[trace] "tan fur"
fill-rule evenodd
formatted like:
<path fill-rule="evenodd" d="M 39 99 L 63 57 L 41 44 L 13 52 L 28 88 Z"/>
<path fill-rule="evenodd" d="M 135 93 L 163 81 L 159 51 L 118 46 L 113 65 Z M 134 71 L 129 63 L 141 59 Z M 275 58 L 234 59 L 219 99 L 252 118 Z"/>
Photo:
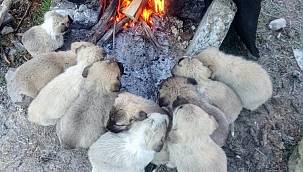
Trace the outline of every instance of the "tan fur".
<path fill-rule="evenodd" d="M 155 112 L 162 113 L 163 113 L 163 110 L 154 102 L 150 100 L 148 100 L 144 98 L 127 92 L 124 92 L 119 94 L 119 95 L 116 99 L 113 107 L 110 114 L 110 118 L 109 122 L 107 126 L 108 129 L 114 132 L 118 132 L 124 130 L 126 130 L 131 124 L 137 120 L 140 120 L 140 112 L 143 111 L 147 113 L 147 114 Z"/>
<path fill-rule="evenodd" d="M 33 58 L 20 66 L 16 70 L 13 74 L 7 74 L 7 87 L 8 93 L 14 103 L 19 103 L 23 102 L 24 96 L 29 96 L 27 97 L 35 98 L 41 89 L 50 81 L 61 73 L 67 68 L 76 64 L 76 49 L 82 46 L 92 46 L 92 44 L 87 42 L 76 42 L 71 45 L 71 50 L 67 51 L 52 52 L 39 55 L 35 58 Z M 13 77 L 9 77 L 8 75 L 13 75 Z"/>
<path fill-rule="evenodd" d="M 137 121 L 131 126 L 129 130 L 118 133 L 114 133 L 108 132 L 101 136 L 90 148 L 88 152 L 88 156 L 91 163 L 93 172 L 144 172 L 144 168 L 151 162 L 153 158 L 155 153 L 159 151 L 163 147 L 163 142 L 168 124 L 168 120 L 167 116 L 162 114 L 156 113 L 148 114 L 148 118 L 142 121 Z"/>
<path fill-rule="evenodd" d="M 33 100 L 28 109 L 29 120 L 38 124 L 46 126 L 56 124 L 57 120 L 64 115 L 67 110 L 75 100 L 78 96 L 82 85 L 83 85 L 84 79 L 82 75 L 84 68 L 103 58 L 102 53 L 102 49 L 96 46 L 92 46 L 86 47 L 87 46 L 82 46 L 76 50 L 77 56 L 77 64 L 67 69 L 66 71 L 55 78 L 44 87 L 40 92 L 37 97 Z"/>
<path fill-rule="evenodd" d="M 196 58 L 191 59 L 187 58 L 180 61 L 173 69 L 172 73 L 176 76 L 181 76 L 195 79 L 198 83 L 198 89 L 200 92 L 204 92 L 207 97 L 208 97 L 210 102 L 215 105 L 224 112 L 229 123 L 230 124 L 236 120 L 242 109 L 242 105 L 240 99 L 233 90 L 223 83 L 218 81 L 214 81 L 208 78 L 212 75 L 210 71 L 206 66 Z"/>
<path fill-rule="evenodd" d="M 163 105 L 171 109 L 173 108 L 173 102 L 180 96 L 186 99 L 189 103 L 194 104 L 200 107 L 215 118 L 219 126 L 213 134 L 212 138 L 218 145 L 223 146 L 225 143 L 229 130 L 229 124 L 225 114 L 218 108 L 211 104 L 206 96 L 202 93 L 197 90 L 196 85 L 192 85 L 188 79 L 184 77 L 175 77 L 177 76 L 166 79 L 161 85 L 159 92 L 159 101 L 160 105 Z"/>
<path fill-rule="evenodd" d="M 118 65 L 114 62 L 108 60 L 99 62 L 94 63 L 92 67 L 89 70 L 87 78 L 84 85 L 80 91 L 79 96 L 67 111 L 65 115 L 58 121 L 57 126 L 57 134 L 59 138 L 61 144 L 66 148 L 87 148 L 93 144 L 102 134 L 106 132 L 105 128 L 109 117 L 109 112 L 113 104 L 115 99 L 119 95 L 116 93 L 120 88 L 120 70 Z"/>
<path fill-rule="evenodd" d="M 254 110 L 267 101 L 272 95 L 272 83 L 268 74 L 259 64 L 249 61 L 243 59 L 243 58 L 231 55 L 224 54 L 215 48 L 208 48 L 196 57 L 204 63 L 207 66 L 211 69 L 212 73 L 212 77 L 216 80 L 224 83 L 234 90 L 241 100 L 243 107 L 252 110 Z"/>
<path fill-rule="evenodd" d="M 29 53 L 33 56 L 40 54 L 51 52 L 63 46 L 64 39 L 63 36 L 69 27 L 71 22 L 70 18 L 67 16 L 63 16 L 54 11 L 50 11 L 45 14 L 44 19 L 44 23 L 41 25 L 35 26 L 31 28 L 23 34 L 22 41 L 23 44 Z"/>
<path fill-rule="evenodd" d="M 186 104 L 178 107 L 174 110 L 173 126 L 171 131 L 169 134 L 168 148 L 170 161 L 169 164 L 177 167 L 178 172 L 227 172 L 227 159 L 225 154 L 223 150 L 210 138 L 210 134 L 217 128 L 215 119 L 197 106 L 190 104 Z"/>

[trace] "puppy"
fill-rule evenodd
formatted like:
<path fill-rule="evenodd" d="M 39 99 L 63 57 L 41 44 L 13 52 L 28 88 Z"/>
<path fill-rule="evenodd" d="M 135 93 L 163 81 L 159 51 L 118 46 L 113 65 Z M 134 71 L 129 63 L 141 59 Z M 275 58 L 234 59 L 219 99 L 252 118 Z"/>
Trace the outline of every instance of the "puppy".
<path fill-rule="evenodd" d="M 173 103 L 176 99 L 179 100 L 181 96 L 185 101 L 198 106 L 204 110 L 209 114 L 215 118 L 218 123 L 218 128 L 214 132 L 211 137 L 218 145 L 223 146 L 228 136 L 229 128 L 229 124 L 225 114 L 218 108 L 213 105 L 209 103 L 209 101 L 205 95 L 197 90 L 197 83 L 194 79 L 181 77 L 171 77 L 161 83 L 159 94 L 159 102 L 160 106 L 164 106 L 169 109 L 173 109 Z"/>
<path fill-rule="evenodd" d="M 6 77 L 7 83 L 7 87 L 8 93 L 14 103 L 22 103 L 26 99 L 25 95 L 31 98 L 35 98 L 41 89 L 50 81 L 61 73 L 67 68 L 76 64 L 76 49 L 82 46 L 93 46 L 93 44 L 86 42 L 76 42 L 71 45 L 71 50 L 67 51 L 52 52 L 39 55 L 35 58 L 33 58 L 20 66 L 12 73 L 7 73 Z"/>
<path fill-rule="evenodd" d="M 113 132 L 117 133 L 127 129 L 130 127 L 133 122 L 143 120 L 148 117 L 145 115 L 148 114 L 155 112 L 160 113 L 164 113 L 164 112 L 159 106 L 159 105 L 152 101 L 136 95 L 126 92 L 122 93 L 120 93 L 116 99 L 113 107 L 111 111 L 110 112 L 110 118 L 107 125 L 107 129 Z M 145 113 L 141 113 L 144 111 Z"/>
<path fill-rule="evenodd" d="M 233 123 L 237 118 L 242 108 L 241 100 L 240 99 L 233 90 L 223 83 L 209 79 L 211 75 L 211 71 L 205 66 L 199 60 L 195 58 L 191 59 L 187 58 L 182 58 L 184 59 L 179 60 L 178 64 L 175 65 L 172 71 L 173 75 L 177 76 L 181 76 L 194 79 L 198 82 L 197 86 L 199 91 L 204 93 L 212 104 L 216 106 L 225 114 L 229 124 Z"/>
<path fill-rule="evenodd" d="M 88 152 L 88 156 L 91 163 L 93 172 L 144 172 L 144 168 L 151 162 L 153 158 L 155 153 L 160 151 L 163 146 L 163 140 L 165 136 L 168 124 L 168 119 L 167 115 L 157 113 L 153 113 L 145 116 L 148 116 L 148 118 L 142 121 L 138 121 L 132 124 L 128 131 L 124 131 L 119 133 L 114 133 L 108 132 L 101 136 L 90 148 Z"/>
<path fill-rule="evenodd" d="M 180 105 L 175 108 L 173 114 L 173 125 L 168 137 L 169 164 L 167 165 L 170 167 L 176 167 L 179 172 L 207 172 L 211 171 L 218 172 L 227 172 L 227 160 L 226 156 L 224 152 L 210 137 L 211 133 L 215 130 L 217 126 L 217 122 L 214 118 L 199 107 L 195 105 L 191 104 L 183 104 L 185 105 Z"/>
<path fill-rule="evenodd" d="M 272 83 L 268 74 L 261 66 L 256 63 L 242 59 L 241 57 L 237 57 L 232 55 L 227 55 L 221 52 L 215 48 L 208 48 L 198 55 L 197 58 L 212 71 L 212 76 L 215 80 L 220 81 L 224 83 L 234 90 L 236 94 L 240 97 L 243 107 L 250 110 L 254 110 L 267 101 L 272 95 Z"/>
<path fill-rule="evenodd" d="M 102 49 L 96 46 L 90 46 L 88 47 L 82 46 L 76 50 L 77 58 L 77 64 L 67 69 L 66 71 L 55 78 L 44 87 L 39 93 L 37 97 L 33 100 L 28 109 L 28 115 L 30 121 L 44 126 L 55 125 L 58 119 L 62 117 L 72 104 L 79 95 L 80 90 L 82 85 L 83 85 L 84 79 L 82 75 L 83 72 L 86 67 L 103 58 L 102 53 Z"/>
<path fill-rule="evenodd" d="M 72 19 L 68 16 L 63 16 L 54 11 L 50 11 L 44 14 L 44 23 L 40 25 L 31 28 L 23 34 L 22 41 L 22 42 L 24 46 L 31 55 L 34 56 L 40 54 L 47 53 L 56 50 L 61 47 L 63 46 L 64 39 L 63 36 L 70 26 Z"/>
<path fill-rule="evenodd" d="M 60 142 L 65 148 L 87 148 L 97 140 L 102 134 L 106 132 L 105 128 L 109 117 L 109 112 L 113 104 L 115 99 L 118 95 L 117 93 L 120 89 L 120 83 L 121 71 L 117 63 L 112 61 L 106 60 L 107 61 L 95 62 L 88 70 L 88 75 L 82 88 L 80 91 L 79 96 L 76 100 L 67 111 L 65 115 L 58 121 L 56 129 Z"/>

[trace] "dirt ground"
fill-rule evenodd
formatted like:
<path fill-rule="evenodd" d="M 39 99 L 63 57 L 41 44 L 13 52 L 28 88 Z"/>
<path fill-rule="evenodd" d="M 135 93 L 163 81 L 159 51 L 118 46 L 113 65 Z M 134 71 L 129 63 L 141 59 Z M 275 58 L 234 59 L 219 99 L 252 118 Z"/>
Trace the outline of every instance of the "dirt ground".
<path fill-rule="evenodd" d="M 272 79 L 274 88 L 273 98 L 254 112 L 243 110 L 239 117 L 235 123 L 235 137 L 229 136 L 227 143 L 224 148 L 228 157 L 228 168 L 230 172 L 259 171 L 287 171 L 287 162 L 290 155 L 298 142 L 301 138 L 301 130 L 303 126 L 303 76 L 293 55 L 292 48 L 303 48 L 303 0 L 264 0 L 261 14 L 259 22 L 257 42 L 261 55 L 261 57 L 258 61 L 269 73 Z M 6 87 L 4 76 L 10 66 L 0 57 L 0 171 L 90 171 L 90 165 L 87 158 L 86 150 L 75 150 L 71 151 L 62 149 L 56 136 L 54 127 L 40 127 L 28 122 L 25 108 L 14 105 L 10 102 L 6 92 Z M 237 41 L 231 32 L 223 45 L 223 49 L 230 53 L 239 54 L 243 54 L 243 46 L 235 43 Z M 283 16 L 288 22 L 288 27 L 279 32 L 269 30 L 267 25 L 272 20 Z M 26 10 L 26 5 L 14 5 L 15 16 L 22 17 L 22 13 Z M 30 17 L 27 17 L 19 32 L 26 30 L 32 23 Z M 20 57 L 13 66 L 17 66 L 26 60 Z M 29 16 L 33 13 L 31 10 Z"/>

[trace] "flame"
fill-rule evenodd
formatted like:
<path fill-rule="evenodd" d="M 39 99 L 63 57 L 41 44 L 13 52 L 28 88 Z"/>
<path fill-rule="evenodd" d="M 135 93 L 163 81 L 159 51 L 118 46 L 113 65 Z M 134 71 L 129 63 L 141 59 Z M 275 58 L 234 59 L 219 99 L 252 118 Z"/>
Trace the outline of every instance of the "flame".
<path fill-rule="evenodd" d="M 165 14 L 165 0 L 148 0 L 145 7 L 144 8 L 141 13 L 140 16 L 144 21 L 150 25 L 154 24 L 153 23 L 150 16 L 155 15 L 161 16 Z M 119 4 L 117 8 L 117 14 L 115 18 L 116 22 L 118 22 L 124 18 L 125 16 L 122 12 L 124 8 L 128 7 L 131 3 L 134 0 L 119 0 Z M 131 27 L 135 25 L 135 23 L 133 22 L 131 22 L 124 25 L 124 28 Z"/>

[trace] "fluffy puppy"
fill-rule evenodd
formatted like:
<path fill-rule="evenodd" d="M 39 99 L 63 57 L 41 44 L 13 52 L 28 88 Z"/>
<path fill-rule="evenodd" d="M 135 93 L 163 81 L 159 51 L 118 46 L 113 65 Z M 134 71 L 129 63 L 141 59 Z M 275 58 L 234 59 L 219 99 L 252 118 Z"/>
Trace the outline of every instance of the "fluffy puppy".
<path fill-rule="evenodd" d="M 112 61 L 106 60 L 107 61 L 95 62 L 88 70 L 88 75 L 82 88 L 79 94 L 79 96 L 76 100 L 67 111 L 65 115 L 58 121 L 56 129 L 61 145 L 66 148 L 88 148 L 92 144 L 99 138 L 101 134 L 105 133 L 106 131 L 105 127 L 108 120 L 110 110 L 113 104 L 115 99 L 118 95 L 117 93 L 120 89 L 120 81 L 121 73 L 119 67 L 117 63 Z"/>
<path fill-rule="evenodd" d="M 229 124 L 225 114 L 221 110 L 215 106 L 209 103 L 209 101 L 206 96 L 198 91 L 196 87 L 197 83 L 194 79 L 181 77 L 171 77 L 161 83 L 159 94 L 159 102 L 160 106 L 164 106 L 168 108 L 168 109 L 172 109 L 174 105 L 173 103 L 176 99 L 180 99 L 181 96 L 186 101 L 196 105 L 200 107 L 216 119 L 219 127 L 215 130 L 211 137 L 218 145 L 223 146 L 228 136 L 229 128 Z"/>
<path fill-rule="evenodd" d="M 267 101 L 272 95 L 272 83 L 268 74 L 261 66 L 256 63 L 249 61 L 245 60 L 240 57 L 225 54 L 221 52 L 215 48 L 208 48 L 198 55 L 197 58 L 203 62 L 212 72 L 212 76 L 215 80 L 220 81 L 224 83 L 234 90 L 241 100 L 243 107 L 250 110 L 254 110 Z"/>
<path fill-rule="evenodd" d="M 159 105 L 152 101 L 136 95 L 126 92 L 124 92 L 119 94 L 115 101 L 114 105 L 111 111 L 110 112 L 110 118 L 107 125 L 107 129 L 113 132 L 117 133 L 127 129 L 130 127 L 133 122 L 143 120 L 148 117 L 146 115 L 154 112 L 163 113 L 165 112 L 159 107 Z M 145 111 L 146 113 L 141 113 Z"/>
<path fill-rule="evenodd" d="M 28 109 L 29 120 L 35 123 L 45 126 L 52 125 L 56 124 L 57 120 L 62 117 L 71 105 L 79 95 L 80 89 L 83 84 L 85 78 L 83 78 L 82 73 L 86 67 L 103 58 L 102 53 L 102 49 L 96 46 L 84 47 L 82 46 L 76 50 L 77 58 L 77 64 L 67 69 L 66 71 L 55 78 L 44 87 L 39 93 L 37 97 L 33 100 Z"/>
<path fill-rule="evenodd" d="M 207 114 L 204 110 L 197 106 L 192 104 L 185 104 L 177 106 L 173 113 L 173 122 L 172 129 L 169 134 L 168 139 L 169 162 L 168 166 L 173 167 L 177 167 L 178 172 L 207 172 L 211 171 L 218 172 L 227 172 L 227 160 L 226 156 L 224 152 L 210 137 L 211 133 L 217 128 L 217 124 L 215 120 L 211 115 Z"/>
<path fill-rule="evenodd" d="M 93 172 L 144 172 L 144 168 L 151 162 L 153 158 L 155 153 L 160 151 L 163 146 L 163 140 L 165 136 L 168 124 L 168 119 L 167 115 L 157 113 L 154 113 L 147 115 L 149 117 L 144 120 L 133 123 L 129 130 L 118 133 L 114 133 L 108 132 L 101 136 L 90 148 L 88 152 L 88 156 L 91 163 Z"/>
<path fill-rule="evenodd" d="M 8 93 L 14 103 L 23 103 L 27 96 L 31 98 L 35 98 L 41 89 L 50 81 L 61 73 L 67 68 L 76 64 L 76 49 L 82 46 L 93 46 L 93 44 L 86 42 L 76 42 L 71 45 L 71 50 L 67 51 L 52 52 L 39 55 L 35 58 L 33 58 L 20 66 L 12 73 L 8 72 L 6 76 Z"/>
<path fill-rule="evenodd" d="M 209 101 L 220 109 L 225 114 L 229 124 L 233 123 L 237 118 L 242 108 L 241 100 L 232 89 L 223 83 L 218 81 L 214 81 L 208 78 L 211 76 L 211 71 L 205 66 L 204 66 L 202 62 L 195 58 L 192 59 L 188 58 L 183 59 L 179 60 L 178 64 L 175 65 L 172 71 L 173 75 L 185 77 L 190 78 L 194 78 L 198 83 L 197 87 L 199 91 L 204 93 L 208 97 Z"/>
<path fill-rule="evenodd" d="M 63 16 L 54 11 L 50 11 L 44 14 L 44 23 L 40 25 L 31 28 L 23 34 L 22 41 L 22 42 L 24 46 L 31 55 L 34 56 L 38 54 L 41 54 L 53 51 L 63 46 L 64 39 L 63 36 L 64 34 L 68 29 L 72 21 L 72 19 L 68 16 Z"/>

